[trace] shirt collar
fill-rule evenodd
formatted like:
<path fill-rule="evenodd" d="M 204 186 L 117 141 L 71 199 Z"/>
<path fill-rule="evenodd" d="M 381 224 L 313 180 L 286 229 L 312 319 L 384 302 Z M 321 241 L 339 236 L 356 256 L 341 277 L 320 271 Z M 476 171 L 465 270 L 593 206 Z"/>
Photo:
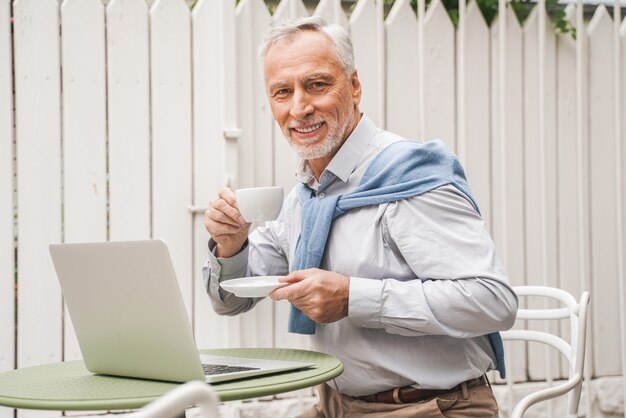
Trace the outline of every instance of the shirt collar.
<path fill-rule="evenodd" d="M 328 171 L 345 183 L 358 164 L 366 150 L 371 140 L 378 130 L 375 124 L 363 113 L 361 119 L 353 131 L 340 148 L 324 171 Z M 300 160 L 297 168 L 296 175 L 298 181 L 305 183 L 316 190 L 318 188 L 312 186 L 317 183 L 312 170 L 306 160 Z"/>
<path fill-rule="evenodd" d="M 308 164 L 307 160 L 301 158 L 297 166 L 296 173 L 296 177 L 299 182 L 307 184 L 311 189 L 317 190 L 319 184 L 318 184 L 317 180 L 314 175 L 313 171 Z"/>

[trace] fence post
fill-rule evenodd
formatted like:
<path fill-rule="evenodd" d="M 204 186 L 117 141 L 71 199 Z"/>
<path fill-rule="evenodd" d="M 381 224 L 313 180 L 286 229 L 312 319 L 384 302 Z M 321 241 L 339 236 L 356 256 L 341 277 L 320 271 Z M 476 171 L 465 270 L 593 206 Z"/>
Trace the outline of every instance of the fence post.
<path fill-rule="evenodd" d="M 14 133 L 13 126 L 13 91 L 11 29 L 11 5 L 8 1 L 0 4 L 0 372 L 11 370 L 15 368 L 15 329 L 16 324 L 15 311 L 15 240 L 13 223 L 14 219 L 14 203 L 13 190 L 14 168 L 13 159 L 14 155 L 13 144 Z M 13 409 L 0 407 L 0 418 L 13 418 Z"/>

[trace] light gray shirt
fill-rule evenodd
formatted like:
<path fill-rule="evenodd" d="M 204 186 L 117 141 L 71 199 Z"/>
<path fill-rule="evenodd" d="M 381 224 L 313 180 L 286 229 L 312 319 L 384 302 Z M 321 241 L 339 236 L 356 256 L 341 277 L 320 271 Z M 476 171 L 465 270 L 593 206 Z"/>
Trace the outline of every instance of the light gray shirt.
<path fill-rule="evenodd" d="M 315 335 L 311 336 L 312 349 L 337 356 L 345 366 L 344 372 L 330 384 L 343 393 L 353 396 L 370 394 L 400 386 L 447 389 L 463 381 L 474 378 L 495 367 L 495 357 L 485 334 L 510 328 L 515 318 L 517 302 L 483 221 L 468 201 L 452 186 L 444 186 L 422 195 L 397 202 L 354 209 L 334 220 L 320 268 L 350 276 L 348 316 L 334 323 L 317 326 Z M 279 219 L 252 231 L 245 249 L 231 258 L 217 258 L 211 253 L 203 269 L 203 277 L 214 308 L 218 313 L 232 315 L 251 309 L 260 299 L 239 298 L 219 288 L 219 282 L 239 277 L 267 275 L 286 275 L 291 269 L 300 228 L 301 207 L 293 190 L 286 198 Z M 403 138 L 377 128 L 364 114 L 360 122 L 317 181 L 306 161 L 302 161 L 297 172 L 298 179 L 316 191 L 317 196 L 346 194 L 355 189 L 372 159 L 386 146 Z"/>

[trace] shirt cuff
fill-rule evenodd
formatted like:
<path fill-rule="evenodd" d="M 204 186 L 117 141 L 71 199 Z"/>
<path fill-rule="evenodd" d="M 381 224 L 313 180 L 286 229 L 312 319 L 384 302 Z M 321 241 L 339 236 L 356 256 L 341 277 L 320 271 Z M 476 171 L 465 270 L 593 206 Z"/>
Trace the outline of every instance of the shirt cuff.
<path fill-rule="evenodd" d="M 348 319 L 352 326 L 370 328 L 381 328 L 382 303 L 383 281 L 380 280 L 350 277 L 350 281 L 348 315 Z"/>
<path fill-rule="evenodd" d="M 247 239 L 241 251 L 233 256 L 228 258 L 219 258 L 215 256 L 216 244 L 214 240 L 210 238 L 208 246 L 209 246 L 208 264 L 210 268 L 212 276 L 218 278 L 218 281 L 222 281 L 246 276 L 248 257 L 248 242 Z"/>

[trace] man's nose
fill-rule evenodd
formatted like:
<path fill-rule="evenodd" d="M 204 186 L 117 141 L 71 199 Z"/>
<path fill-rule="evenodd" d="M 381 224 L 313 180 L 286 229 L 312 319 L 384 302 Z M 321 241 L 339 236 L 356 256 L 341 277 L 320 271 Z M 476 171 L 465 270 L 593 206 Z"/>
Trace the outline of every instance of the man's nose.
<path fill-rule="evenodd" d="M 293 96 L 293 100 L 290 113 L 292 117 L 298 120 L 303 120 L 309 115 L 313 113 L 314 107 L 311 100 L 309 95 L 303 91 L 296 91 Z"/>

